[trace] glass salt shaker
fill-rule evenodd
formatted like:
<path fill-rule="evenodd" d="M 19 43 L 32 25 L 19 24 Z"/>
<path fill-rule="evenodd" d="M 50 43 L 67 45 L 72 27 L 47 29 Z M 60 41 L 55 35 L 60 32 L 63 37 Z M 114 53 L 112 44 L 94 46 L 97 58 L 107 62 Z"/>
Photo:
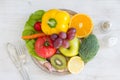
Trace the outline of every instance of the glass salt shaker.
<path fill-rule="evenodd" d="M 118 38 L 113 32 L 112 30 L 111 32 L 111 23 L 108 21 L 106 21 L 102 23 L 100 27 L 101 27 L 101 31 L 104 33 L 106 33 L 110 32 L 110 34 L 107 34 L 103 39 L 104 45 L 108 47 L 111 47 L 117 44 Z"/>
<path fill-rule="evenodd" d="M 103 38 L 104 44 L 106 47 L 112 47 L 116 45 L 118 41 L 118 37 L 115 35 L 108 35 Z"/>
<path fill-rule="evenodd" d="M 108 21 L 104 21 L 106 22 L 103 22 L 100 26 L 101 31 L 104 33 L 106 33 L 110 31 L 111 29 L 111 23 Z"/>

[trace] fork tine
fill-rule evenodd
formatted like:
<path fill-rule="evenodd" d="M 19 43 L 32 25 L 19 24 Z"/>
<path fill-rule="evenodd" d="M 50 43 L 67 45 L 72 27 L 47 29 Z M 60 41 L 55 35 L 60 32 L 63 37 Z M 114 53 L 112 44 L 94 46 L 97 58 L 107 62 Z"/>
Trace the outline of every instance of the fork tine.
<path fill-rule="evenodd" d="M 17 52 L 18 56 L 20 56 L 22 52 L 21 51 L 20 49 L 22 49 L 18 46 L 20 46 L 19 43 L 17 43 L 16 48 L 17 48 Z"/>
<path fill-rule="evenodd" d="M 19 43 L 18 47 L 19 51 L 19 55 L 20 53 L 22 56 L 23 52 L 22 48 L 23 50 L 23 48 L 21 44 Z M 20 47 L 20 45 L 21 45 L 21 46 Z"/>
<path fill-rule="evenodd" d="M 21 40 L 20 40 L 16 42 L 17 54 L 21 62 L 24 64 L 27 62 L 27 54 L 25 52 L 25 48 L 26 50 L 25 45 Z"/>
<path fill-rule="evenodd" d="M 19 55 L 26 54 L 24 53 L 25 49 L 24 46 L 22 42 L 23 41 L 18 41 L 16 47 L 17 47 L 17 51 Z"/>

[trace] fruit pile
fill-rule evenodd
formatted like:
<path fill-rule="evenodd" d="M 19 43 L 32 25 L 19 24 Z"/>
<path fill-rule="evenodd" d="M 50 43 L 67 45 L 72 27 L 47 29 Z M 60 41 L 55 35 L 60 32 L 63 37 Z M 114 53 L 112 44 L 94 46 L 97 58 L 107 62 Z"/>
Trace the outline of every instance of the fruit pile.
<path fill-rule="evenodd" d="M 76 74 L 80 72 L 84 67 L 85 63 L 89 62 L 93 57 L 97 54 L 99 47 L 98 41 L 95 35 L 93 33 L 92 35 L 93 25 L 91 18 L 85 14 L 78 14 L 72 15 L 70 18 L 70 13 L 67 12 L 62 10 L 54 9 L 52 9 L 47 11 L 41 10 L 39 10 L 35 12 L 32 14 L 31 15 L 25 25 L 24 29 L 22 33 L 22 39 L 24 39 L 26 43 L 26 46 L 31 56 L 42 62 L 44 62 L 43 65 L 50 71 L 54 71 L 61 72 L 68 71 L 73 74 Z"/>

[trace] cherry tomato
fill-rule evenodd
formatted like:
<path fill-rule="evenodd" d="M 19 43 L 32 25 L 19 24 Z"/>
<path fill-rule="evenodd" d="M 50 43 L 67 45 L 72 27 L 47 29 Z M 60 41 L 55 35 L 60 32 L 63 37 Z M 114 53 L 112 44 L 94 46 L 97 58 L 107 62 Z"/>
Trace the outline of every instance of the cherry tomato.
<path fill-rule="evenodd" d="M 37 31 L 41 31 L 41 22 L 36 22 L 34 26 L 34 29 Z"/>

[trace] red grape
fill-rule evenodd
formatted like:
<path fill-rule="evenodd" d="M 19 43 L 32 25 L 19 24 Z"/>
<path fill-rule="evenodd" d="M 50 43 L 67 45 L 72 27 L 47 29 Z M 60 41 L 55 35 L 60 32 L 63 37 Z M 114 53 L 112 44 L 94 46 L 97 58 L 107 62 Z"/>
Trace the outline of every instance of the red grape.
<path fill-rule="evenodd" d="M 69 48 L 70 45 L 69 44 L 68 40 L 63 40 L 62 45 L 64 48 Z"/>
<path fill-rule="evenodd" d="M 74 28 L 70 28 L 67 32 L 67 34 L 69 34 L 76 33 L 76 29 Z"/>
<path fill-rule="evenodd" d="M 60 31 L 59 36 L 61 39 L 66 39 L 67 35 L 65 32 L 61 32 Z"/>
<path fill-rule="evenodd" d="M 70 28 L 67 32 L 67 38 L 68 40 L 72 40 L 74 38 L 76 33 L 76 29 L 74 28 Z"/>
<path fill-rule="evenodd" d="M 71 40 L 75 37 L 75 33 L 70 33 L 72 34 L 68 33 L 67 35 L 67 39 L 70 40 Z"/>
<path fill-rule="evenodd" d="M 62 44 L 62 39 L 61 38 L 57 38 L 54 42 L 54 44 L 53 42 L 54 47 L 58 49 Z"/>
<path fill-rule="evenodd" d="M 40 31 L 41 29 L 41 22 L 36 22 L 34 26 L 34 28 L 36 31 Z"/>
<path fill-rule="evenodd" d="M 53 40 L 55 40 L 59 37 L 58 36 L 57 34 L 53 34 L 50 36 L 51 40 L 55 41 Z"/>

